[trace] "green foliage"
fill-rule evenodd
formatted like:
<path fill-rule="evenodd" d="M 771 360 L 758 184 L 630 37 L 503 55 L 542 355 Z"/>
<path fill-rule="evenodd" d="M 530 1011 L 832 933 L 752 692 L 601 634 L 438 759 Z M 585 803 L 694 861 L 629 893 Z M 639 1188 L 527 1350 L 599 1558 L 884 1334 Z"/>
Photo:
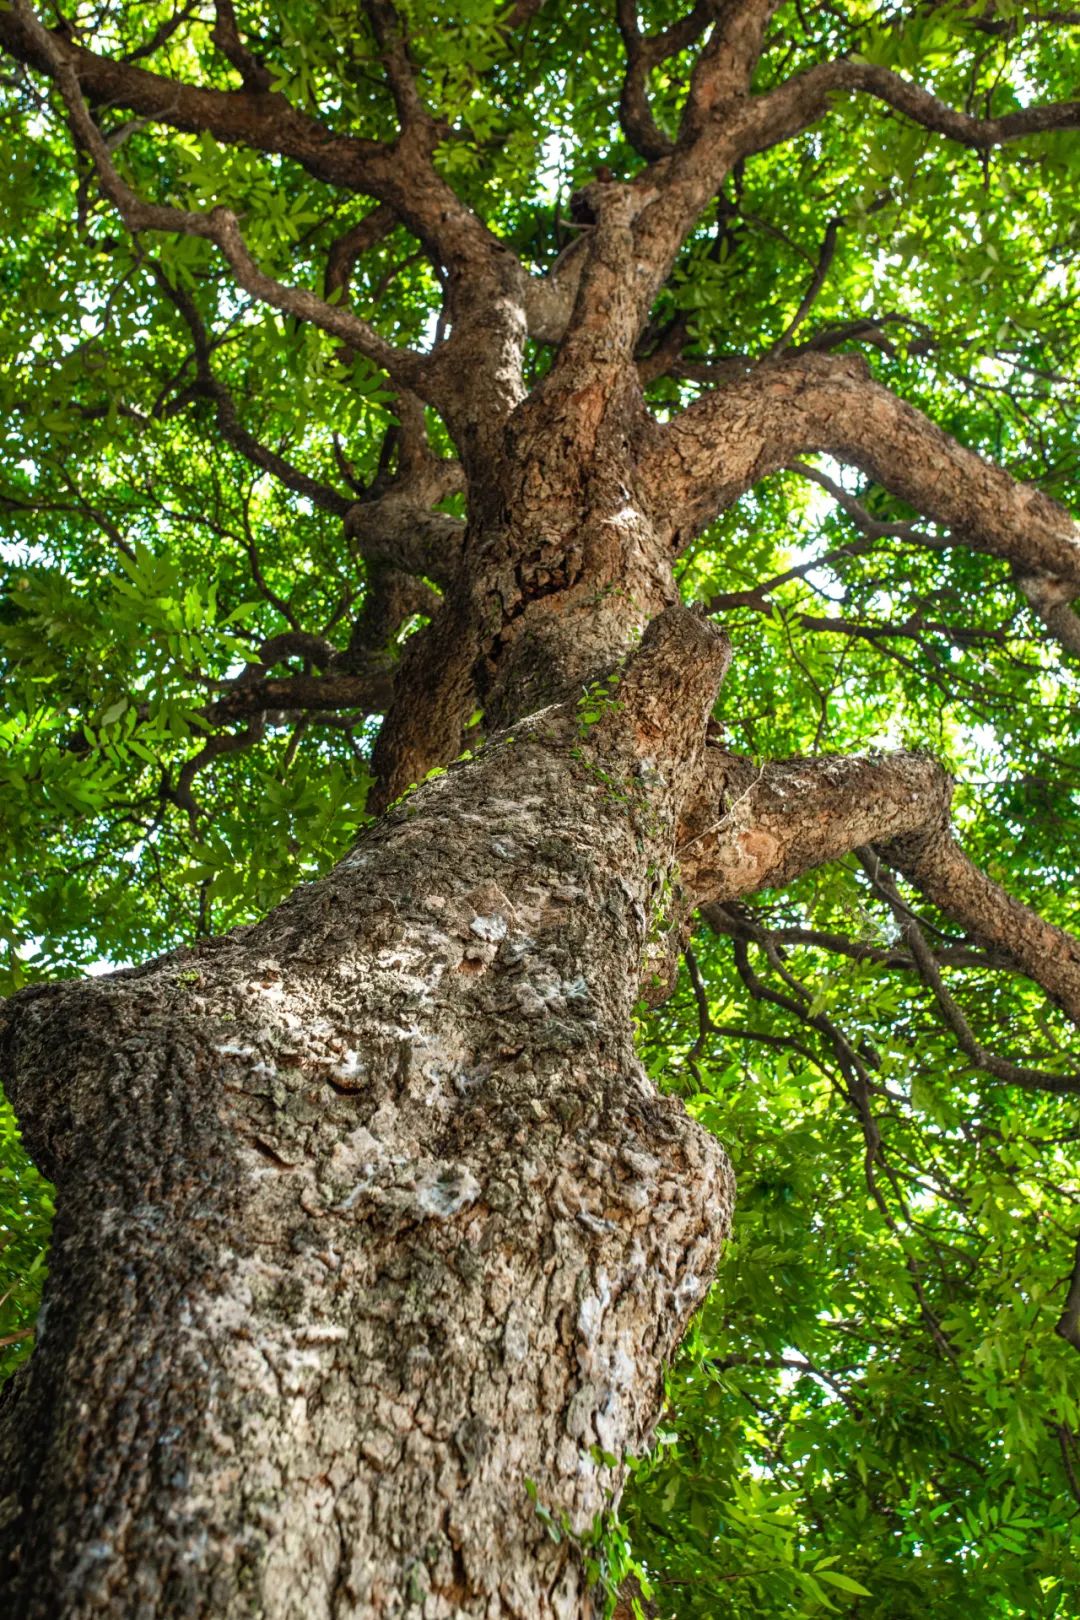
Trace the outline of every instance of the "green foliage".
<path fill-rule="evenodd" d="M 746 996 L 725 940 L 700 947 L 715 1032 L 699 1047 L 699 1010 L 686 985 L 652 1021 L 642 1049 L 647 1061 L 727 1145 L 739 1181 L 738 1219 L 712 1294 L 668 1379 L 668 1405 L 654 1453 L 640 1462 L 623 1509 L 623 1530 L 673 1613 L 681 1617 L 827 1614 L 838 1610 L 862 1616 L 1075 1616 L 1080 1549 L 1072 1489 L 1080 1386 L 1075 1351 L 1053 1333 L 1075 1245 L 1076 1129 L 1056 1098 L 1035 1097 L 973 1075 L 937 1028 L 911 974 L 889 980 L 860 963 L 832 964 L 820 947 L 789 946 L 781 966 L 807 993 L 807 1012 L 841 1031 L 872 1064 L 875 1091 L 869 1102 L 885 1153 L 878 1165 L 868 1163 L 866 1129 L 829 1032 Z M 889 930 L 860 881 L 841 872 L 759 909 L 772 925 L 849 931 L 855 917 L 864 941 L 887 942 Z M 1018 1042 L 1038 1040 L 1039 998 L 1025 988 L 1008 1009 Z M 757 966 L 773 989 L 783 987 L 765 958 Z"/>
<path fill-rule="evenodd" d="M 1024 1091 L 971 1070 L 911 970 L 888 965 L 896 928 L 851 862 L 762 901 L 744 919 L 774 944 L 702 938 L 700 998 L 689 981 L 642 1028 L 646 1066 L 728 1145 L 740 1182 L 738 1218 L 717 1285 L 675 1368 L 656 1450 L 638 1463 L 620 1517 L 582 1550 L 610 1589 L 636 1563 L 642 1601 L 669 1617 L 1073 1617 L 1080 1615 L 1080 1360 L 1054 1332 L 1079 1228 L 1075 1100 Z M 372 726 L 364 717 L 282 716 L 199 771 L 195 816 L 174 789 L 216 729 L 205 713 L 270 638 L 298 625 L 341 646 L 374 583 L 327 507 L 256 469 L 222 435 L 215 401 L 197 382 L 180 292 L 210 335 L 212 368 L 247 431 L 325 490 L 374 480 L 394 405 L 378 373 L 321 335 L 240 296 L 206 241 L 126 236 L 79 170 L 40 82 L 9 74 L 1 89 L 0 340 L 0 990 L 142 958 L 252 919 L 343 852 L 364 814 Z M 743 164 L 682 251 L 653 314 L 649 343 L 682 318 L 691 362 L 760 355 L 789 330 L 833 219 L 841 222 L 823 288 L 793 342 L 862 349 L 878 375 L 958 437 L 1066 502 L 1077 502 L 1078 148 L 1074 137 L 1041 135 L 980 156 L 855 97 L 808 132 Z M 732 746 L 757 757 L 899 744 L 928 746 L 958 774 L 957 820 L 973 858 L 1052 919 L 1075 924 L 1080 845 L 1080 687 L 1017 594 L 1005 563 L 961 549 L 921 549 L 888 532 L 872 545 L 816 485 L 789 471 L 768 480 L 717 523 L 680 565 L 686 600 L 716 601 L 736 650 L 719 713 Z M 438 166 L 496 233 L 541 270 L 568 244 L 569 195 L 605 165 L 622 177 L 641 166 L 617 123 L 622 49 L 611 6 L 547 6 L 510 45 L 502 0 L 405 7 L 424 95 L 446 124 Z M 1075 30 L 1029 23 L 1034 7 L 991 7 L 1014 31 L 985 32 L 982 6 L 848 3 L 780 7 L 756 88 L 846 53 L 905 73 L 953 105 L 991 114 L 1075 95 Z M 100 110 L 125 176 L 146 198 L 235 209 L 262 268 L 292 284 L 320 286 L 329 245 L 366 213 L 366 201 L 336 192 L 291 161 L 125 120 Z M 365 138 L 391 135 L 395 109 L 354 0 L 236 5 L 240 27 L 293 102 Z M 28 1349 L 52 1206 L 0 1111 L 0 1376 Z M 948 969 L 950 986 L 986 1044 L 1059 1073 L 1076 1064 L 1063 1023 L 1032 986 L 976 961 Z M 413 238 L 397 226 L 357 262 L 350 294 L 354 309 L 399 343 L 430 344 L 442 290 Z M 153 45 L 170 4 L 81 8 L 111 52 L 195 82 L 238 88 L 202 14 Z M 658 66 L 649 84 L 659 125 L 676 130 L 689 57 Z M 884 526 L 918 519 L 884 491 L 825 464 Z M 648 388 L 657 413 L 679 408 L 696 386 L 667 376 Z M 614 699 L 600 686 L 578 705 L 584 735 Z M 641 6 L 647 33 L 683 14 L 676 0 Z M 847 1043 L 873 1083 L 861 1096 L 840 1059 Z M 937 943 L 962 947 L 939 917 Z"/>
<path fill-rule="evenodd" d="M 576 704 L 579 735 L 584 738 L 607 714 L 617 712 L 619 706 L 618 691 L 621 678 L 621 670 L 615 670 L 608 675 L 592 683 L 584 689 Z"/>
<path fill-rule="evenodd" d="M 6 1101 L 0 1100 L 0 1382 L 5 1381 L 30 1351 L 41 1286 L 46 1272 L 47 1250 L 53 1209 L 51 1188 L 28 1161 L 21 1145 L 14 1116 Z"/>

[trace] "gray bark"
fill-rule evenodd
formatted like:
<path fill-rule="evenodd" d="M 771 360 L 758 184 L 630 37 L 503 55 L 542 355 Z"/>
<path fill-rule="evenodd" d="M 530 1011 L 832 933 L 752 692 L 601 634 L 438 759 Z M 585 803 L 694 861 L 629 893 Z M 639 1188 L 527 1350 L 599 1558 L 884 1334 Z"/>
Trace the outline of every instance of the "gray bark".
<path fill-rule="evenodd" d="M 211 366 L 212 346 L 191 301 L 165 290 L 191 332 L 196 377 L 238 453 L 335 512 L 376 578 L 346 648 L 313 647 L 322 673 L 274 677 L 271 663 L 313 639 L 270 638 L 265 669 L 220 696 L 208 718 L 249 728 L 210 739 L 171 792 L 194 815 L 191 779 L 215 751 L 244 745 L 267 712 L 383 704 L 394 681 L 374 760 L 380 809 L 437 765 L 451 768 L 389 811 L 339 867 L 253 928 L 105 980 L 33 989 L 0 1011 L 0 1064 L 32 1153 L 59 1185 L 59 1212 L 38 1348 L 0 1403 L 0 1581 L 11 1620 L 165 1616 L 279 1620 L 590 1616 L 580 1548 L 656 1418 L 663 1364 L 706 1286 L 731 1215 L 732 1177 L 721 1148 L 649 1084 L 632 1052 L 632 1006 L 664 993 L 679 932 L 694 903 L 731 901 L 856 846 L 874 845 L 934 902 L 1080 1018 L 1080 945 L 975 873 L 950 835 L 947 779 L 926 760 L 904 754 L 757 766 L 705 745 L 705 722 L 728 652 L 706 622 L 676 609 L 672 563 L 722 508 L 767 471 L 814 447 L 845 455 L 948 528 L 948 541 L 1006 558 L 1043 623 L 1075 651 L 1076 528 L 1056 507 L 953 442 L 845 359 L 793 355 L 722 370 L 726 385 L 661 425 L 645 408 L 635 356 L 650 310 L 682 244 L 736 162 L 818 120 L 834 91 L 870 93 L 926 126 L 978 147 L 1077 122 L 1073 105 L 974 120 L 884 71 L 844 61 L 750 93 L 774 0 L 700 5 L 655 38 L 619 5 L 628 62 L 621 117 L 648 162 L 628 183 L 599 179 L 581 192 L 588 232 L 538 281 L 452 190 L 432 162 L 442 132 L 414 80 L 399 19 L 381 0 L 366 5 L 401 128 L 385 143 L 335 132 L 270 88 L 221 7 L 214 41 L 242 75 L 241 91 L 196 87 L 99 55 L 18 0 L 0 12 L 0 46 L 53 81 L 101 189 L 133 232 L 194 234 L 216 244 L 238 287 L 383 365 L 398 391 L 397 475 L 353 500 L 320 484 L 249 435 Z M 89 107 L 102 105 L 290 160 L 383 208 L 332 247 L 325 284 L 338 298 L 363 243 L 396 219 L 413 233 L 445 282 L 449 335 L 427 354 L 396 347 L 346 307 L 264 274 L 228 211 L 185 211 L 136 196 L 117 169 Z M 677 140 L 660 134 L 648 105 L 648 71 L 705 31 Z M 414 607 L 396 572 L 440 586 L 431 624 L 388 663 L 385 643 Z M 426 447 L 422 401 L 440 412 L 460 459 L 439 462 Z M 530 393 L 522 364 L 527 331 L 559 349 Z M 496 732 L 476 760 L 455 762 L 476 707 Z M 431 508 L 458 488 L 467 494 L 466 526 Z M 967 1028 L 937 979 L 933 990 L 955 1029 Z"/>
<path fill-rule="evenodd" d="M 38 1349 L 3 1405 L 5 1615 L 142 1617 L 579 1616 L 593 1612 L 576 1543 L 618 1491 L 625 1452 L 642 1448 L 657 1413 L 663 1365 L 708 1284 L 732 1206 L 732 1176 L 720 1146 L 650 1084 L 633 1054 L 631 1012 L 660 934 L 684 784 L 692 778 L 726 647 L 707 623 L 677 610 L 657 622 L 598 723 L 583 727 L 573 706 L 542 711 L 403 802 L 325 880 L 303 887 L 261 925 L 126 974 L 23 995 L 4 1014 L 3 1063 L 34 1154 L 60 1185 L 60 1211 Z M 528 1493 L 572 1534 L 554 1543 Z"/>

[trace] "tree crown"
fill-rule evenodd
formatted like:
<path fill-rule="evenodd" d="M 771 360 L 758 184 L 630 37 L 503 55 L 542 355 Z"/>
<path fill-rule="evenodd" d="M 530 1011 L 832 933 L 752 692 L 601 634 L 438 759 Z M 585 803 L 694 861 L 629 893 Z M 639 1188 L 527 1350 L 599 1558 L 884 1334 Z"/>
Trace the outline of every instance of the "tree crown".
<path fill-rule="evenodd" d="M 1080 544 L 1060 506 L 1076 500 L 1076 15 L 1012 3 L 552 6 L 540 4 L 85 5 L 48 29 L 23 1 L 0 14 L 5 125 L 1 655 L 4 683 L 2 988 L 124 962 L 251 921 L 346 850 L 386 773 L 374 739 L 418 648 L 462 586 L 464 533 L 515 413 L 601 363 L 594 328 L 640 393 L 641 465 L 656 478 L 682 596 L 723 617 L 735 654 L 718 713 L 726 747 L 752 762 L 877 749 L 929 750 L 957 779 L 954 816 L 971 859 L 1056 925 L 1076 918 Z M 754 896 L 714 904 L 674 997 L 641 1030 L 650 1069 L 730 1146 L 741 1183 L 741 1228 L 672 1383 L 672 1413 L 625 1509 L 633 1552 L 671 1614 L 739 1613 L 1066 1614 L 1079 1569 L 1068 1532 L 1080 1505 L 1074 1149 L 1076 1062 L 1060 1007 L 985 938 L 911 896 L 866 849 Z M 21 1355 L 36 1296 L 48 1193 L 24 1163 L 5 1115 L 0 1214 L 14 1284 L 0 1306 L 0 1354 Z M 470 687 L 448 758 L 484 740 L 484 698 Z M 752 421 L 744 459 L 687 451 Z"/>

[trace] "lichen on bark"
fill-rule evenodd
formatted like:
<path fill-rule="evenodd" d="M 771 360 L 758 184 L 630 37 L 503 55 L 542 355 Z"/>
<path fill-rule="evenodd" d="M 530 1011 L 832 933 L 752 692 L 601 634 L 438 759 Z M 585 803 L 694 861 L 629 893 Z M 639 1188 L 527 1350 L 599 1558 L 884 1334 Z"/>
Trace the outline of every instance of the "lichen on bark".
<path fill-rule="evenodd" d="M 956 441 L 874 379 L 860 358 L 790 348 L 793 326 L 758 355 L 696 356 L 685 309 L 658 323 L 671 270 L 709 209 L 754 155 L 810 129 L 845 95 L 870 95 L 927 130 L 978 149 L 1076 123 L 1072 102 L 984 118 L 957 111 L 900 75 L 847 55 L 756 86 L 774 0 L 698 5 L 656 35 L 618 5 L 627 68 L 617 111 L 636 162 L 625 179 L 601 170 L 572 200 L 574 244 L 541 276 L 452 187 L 451 130 L 413 58 L 404 14 L 383 0 L 360 7 L 378 139 L 292 102 L 222 0 L 211 31 L 180 7 L 157 43 L 121 56 L 106 28 L 47 27 L 27 0 L 0 8 L 0 46 L 53 89 L 75 144 L 78 234 L 89 184 L 136 242 L 196 238 L 216 267 L 209 321 L 182 272 L 153 275 L 186 353 L 158 398 L 163 421 L 204 403 L 229 450 L 341 524 L 345 611 L 366 591 L 342 648 L 300 625 L 288 600 L 261 583 L 285 623 L 194 717 L 211 733 L 162 792 L 197 827 L 199 771 L 262 736 L 267 714 L 377 713 L 370 823 L 343 862 L 252 926 L 103 979 L 31 989 L 0 1011 L 0 1064 L 31 1150 L 60 1193 L 51 1271 L 35 1353 L 0 1403 L 0 1580 L 11 1620 L 170 1616 L 571 1620 L 597 1611 L 579 1542 L 617 1498 L 627 1455 L 647 1445 L 667 1359 L 706 1288 L 731 1216 L 733 1180 L 722 1147 L 650 1083 L 633 1051 L 634 1005 L 662 998 L 695 907 L 722 909 L 854 849 L 872 872 L 891 862 L 947 915 L 1080 1018 L 1080 945 L 975 871 L 951 833 L 949 778 L 916 752 L 760 762 L 727 751 L 706 726 L 730 650 L 705 615 L 680 609 L 675 567 L 708 526 L 761 478 L 811 451 L 842 455 L 938 526 L 914 543 L 1008 560 L 1016 589 L 1063 648 L 1076 650 L 1080 541 L 1067 513 Z M 370 483 L 356 479 L 334 434 L 339 488 L 255 436 L 215 367 L 245 299 L 328 338 L 337 361 L 366 360 L 389 379 L 396 422 Z M 332 240 L 322 294 L 263 265 L 236 209 L 184 205 L 127 159 L 145 121 L 269 158 L 267 192 L 277 204 L 283 162 L 329 189 L 328 220 L 364 197 L 377 207 Z M 349 307 L 353 258 L 400 228 L 446 296 L 432 344 L 421 353 Z M 653 116 L 649 75 L 691 61 L 677 131 Z M 175 30 L 207 75 L 195 84 L 146 65 Z M 498 28 L 524 31 L 540 7 L 518 0 Z M 644 383 L 672 381 L 663 409 L 649 409 Z M 282 677 L 272 667 L 292 655 L 316 667 Z M 765 588 L 731 593 L 768 614 Z M 528 379 L 529 341 L 552 350 Z M 487 741 L 462 757 L 472 720 Z M 293 236 L 276 269 L 293 276 Z"/>
<path fill-rule="evenodd" d="M 576 1543 L 616 1498 L 626 1454 L 645 1445 L 658 1410 L 663 1366 L 708 1284 L 733 1203 L 732 1174 L 720 1146 L 649 1082 L 633 1053 L 631 1016 L 658 893 L 673 864 L 676 825 L 728 648 L 707 622 L 676 609 L 654 625 L 598 722 L 584 731 L 575 705 L 548 707 L 400 802 L 325 879 L 302 888 L 258 926 L 127 974 L 17 999 L 5 1014 L 5 1064 L 15 1102 L 31 1120 L 29 1144 L 61 1192 L 53 1278 L 37 1352 L 5 1407 L 7 1592 L 12 1615 L 140 1613 L 240 1615 L 579 1615 L 590 1605 Z M 528 1493 L 571 1534 L 554 1544 Z"/>

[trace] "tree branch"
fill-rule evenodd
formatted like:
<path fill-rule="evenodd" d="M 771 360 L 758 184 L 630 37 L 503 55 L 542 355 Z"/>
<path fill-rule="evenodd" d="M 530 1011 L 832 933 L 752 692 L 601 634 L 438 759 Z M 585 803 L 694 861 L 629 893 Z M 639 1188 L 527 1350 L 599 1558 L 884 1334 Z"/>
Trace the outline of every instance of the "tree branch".
<path fill-rule="evenodd" d="M 888 69 L 846 59 L 818 64 L 759 97 L 749 95 L 749 85 L 772 6 L 765 0 L 726 5 L 709 42 L 696 64 L 679 140 L 671 150 L 660 152 L 632 184 L 644 201 L 634 236 L 644 314 L 665 278 L 683 240 L 737 162 L 792 138 L 825 115 L 837 96 L 860 92 L 872 95 L 919 124 L 979 151 L 1029 135 L 1080 126 L 1080 102 L 1071 101 L 1013 111 L 998 118 L 982 119 L 963 113 Z"/>
<path fill-rule="evenodd" d="M 628 140 L 640 154 L 649 161 L 666 156 L 676 145 L 656 124 L 648 98 L 648 75 L 663 61 L 689 47 L 725 9 L 725 0 L 698 0 L 690 12 L 659 34 L 651 36 L 641 35 L 635 0 L 616 0 L 616 15 L 627 58 L 627 66 L 620 97 L 620 122 Z"/>
<path fill-rule="evenodd" d="M 1080 1074 L 1068 1076 L 1018 1065 L 997 1056 L 978 1040 L 958 1004 L 945 985 L 938 962 L 928 946 L 915 916 L 903 902 L 877 852 L 868 846 L 854 851 L 874 887 L 887 903 L 911 953 L 920 976 L 932 993 L 944 1021 L 956 1037 L 958 1045 L 974 1066 L 998 1078 L 1026 1089 L 1060 1094 L 1080 1092 Z"/>
<path fill-rule="evenodd" d="M 394 211 L 385 205 L 379 205 L 332 242 L 327 258 L 324 283 L 324 294 L 329 300 L 335 292 L 339 294 L 339 301 L 344 304 L 348 298 L 353 269 L 358 258 L 375 246 L 389 234 L 396 222 Z"/>
<path fill-rule="evenodd" d="M 460 519 L 429 509 L 435 502 L 463 488 L 462 467 L 455 461 L 433 459 L 430 467 L 371 499 L 359 500 L 351 506 L 345 521 L 346 533 L 367 561 L 418 575 L 424 575 L 444 587 L 452 583 L 460 567 L 465 525 Z"/>
<path fill-rule="evenodd" d="M 1008 559 L 1023 590 L 1043 603 L 1042 619 L 1064 645 L 1075 646 L 1071 601 L 1080 595 L 1080 530 L 1069 514 L 1053 500 L 967 449 L 873 378 L 859 357 L 803 354 L 757 367 L 750 375 L 704 396 L 655 433 L 642 458 L 643 484 L 656 490 L 663 503 L 663 519 L 678 544 L 691 539 L 754 482 L 805 452 L 821 450 L 859 467 L 885 487 L 948 529 L 948 542 Z"/>
<path fill-rule="evenodd" d="M 211 343 L 197 306 L 185 289 L 172 283 L 162 265 L 154 263 L 152 268 L 157 285 L 178 311 L 191 333 L 196 373 L 195 391 L 216 405 L 217 425 L 222 437 L 253 465 L 277 478 L 284 486 L 309 499 L 320 509 L 343 517 L 354 505 L 354 499 L 313 478 L 258 440 L 242 426 L 232 393 L 213 373 L 211 362 Z"/>
<path fill-rule="evenodd" d="M 523 295 L 528 335 L 538 342 L 557 344 L 564 334 L 571 316 L 588 250 L 587 235 L 577 237 L 566 247 L 546 274 L 529 276 L 524 286 Z"/>
<path fill-rule="evenodd" d="M 546 0 L 515 0 L 513 4 L 503 18 L 500 25 L 505 32 L 510 33 L 525 28 L 544 7 Z"/>
<path fill-rule="evenodd" d="M 239 285 L 254 297 L 298 319 L 315 325 L 360 351 L 406 386 L 423 387 L 427 369 L 422 357 L 392 345 L 365 322 L 345 310 L 332 306 L 305 288 L 288 287 L 261 271 L 246 247 L 235 215 L 221 206 L 205 213 L 145 202 L 124 181 L 116 169 L 104 139 L 90 115 L 71 58 L 55 37 L 47 32 L 23 0 L 14 0 L 11 14 L 17 17 L 47 64 L 65 102 L 75 140 L 90 154 L 103 194 L 112 202 L 133 234 L 146 230 L 198 236 L 217 245 L 232 269 Z"/>
<path fill-rule="evenodd" d="M 630 186 L 598 180 L 575 195 L 580 207 L 588 212 L 590 223 L 583 263 L 568 324 L 557 353 L 542 389 L 536 392 L 529 408 L 535 412 L 541 399 L 546 402 L 538 408 L 577 414 L 586 402 L 578 397 L 586 375 L 595 378 L 634 377 L 633 354 L 640 331 L 640 302 L 633 269 L 633 219 L 638 200 Z"/>
<path fill-rule="evenodd" d="M 841 485 L 818 468 L 798 461 L 791 461 L 789 469 L 817 485 L 828 493 L 834 502 L 855 524 L 860 531 L 870 540 L 894 538 L 929 549 L 938 550 L 947 549 L 947 542 L 921 528 L 915 523 L 906 521 L 888 522 L 873 518 L 864 505 Z"/>
<path fill-rule="evenodd" d="M 272 80 L 269 70 L 244 44 L 240 36 L 232 0 L 215 0 L 215 21 L 210 36 L 215 45 L 240 75 L 244 90 L 255 93 L 264 93 L 269 91 Z"/>
<path fill-rule="evenodd" d="M 154 31 L 139 46 L 124 54 L 122 61 L 133 63 L 153 54 L 162 47 L 183 24 L 189 20 L 198 7 L 200 0 L 186 0 L 185 4 L 174 11 L 173 15 L 162 21 Z"/>
<path fill-rule="evenodd" d="M 1056 1332 L 1076 1349 L 1080 1351 L 1080 1240 L 1078 1240 L 1066 1298 L 1061 1315 L 1056 1325 Z"/>
<path fill-rule="evenodd" d="M 362 192 L 391 207 L 455 281 L 467 276 L 490 287 L 506 265 L 521 284 L 526 280 L 524 269 L 510 250 L 435 172 L 430 163 L 430 148 L 422 151 L 414 139 L 385 143 L 341 134 L 293 106 L 282 93 L 257 88 L 223 91 L 188 84 L 100 55 L 74 43 L 63 29 L 46 30 L 25 0 L 17 0 L 0 10 L 0 46 L 21 62 L 58 80 L 62 67 L 70 92 L 73 85 L 93 104 L 124 108 L 167 126 L 292 159 L 325 184 Z M 214 39 L 225 55 L 235 50 L 225 8 L 219 8 Z M 259 74 L 252 57 L 248 76 Z"/>
<path fill-rule="evenodd" d="M 718 19 L 710 38 L 694 66 L 680 133 L 680 144 L 693 140 L 719 108 L 729 109 L 733 103 L 749 97 L 752 77 L 763 48 L 766 28 L 780 0 L 724 0 L 717 8 Z"/>
<path fill-rule="evenodd" d="M 199 752 L 188 759 L 181 768 L 174 783 L 163 787 L 163 794 L 187 814 L 194 830 L 203 812 L 192 790 L 195 777 L 216 759 L 228 754 L 243 751 L 261 741 L 265 731 L 265 720 L 262 712 L 254 712 L 242 731 L 218 733 L 207 738 Z"/>
<path fill-rule="evenodd" d="M 699 904 L 728 901 L 763 888 L 784 885 L 804 871 L 873 843 L 932 903 L 990 949 L 999 950 L 1052 997 L 1073 1021 L 1080 1024 L 1080 941 L 1015 900 L 972 865 L 952 836 L 949 817 L 952 783 L 944 769 L 926 755 L 904 752 L 793 760 L 762 765 L 709 748 L 699 796 L 687 814 L 678 856 L 684 881 Z"/>
<path fill-rule="evenodd" d="M 841 60 L 815 65 L 756 100 L 740 134 L 740 155 L 746 156 L 792 138 L 827 114 L 835 96 L 860 92 L 878 99 L 921 126 L 975 150 L 983 151 L 1030 135 L 1080 127 L 1080 101 L 1070 101 L 1020 109 L 996 118 L 978 118 L 956 109 L 890 69 L 863 62 Z"/>
<path fill-rule="evenodd" d="M 365 0 L 364 8 L 373 29 L 402 130 L 421 130 L 427 136 L 431 149 L 437 143 L 436 125 L 425 107 L 419 94 L 403 21 L 395 6 L 387 0 Z"/>
<path fill-rule="evenodd" d="M 205 709 L 205 717 L 211 724 L 220 725 L 242 718 L 263 716 L 269 712 L 302 712 L 309 713 L 353 709 L 369 714 L 384 712 L 389 701 L 392 684 L 392 668 L 373 668 L 362 673 L 337 672 L 315 675 L 261 676 L 256 672 L 252 679 L 240 679 Z"/>
<path fill-rule="evenodd" d="M 843 222 L 840 218 L 833 218 L 827 223 L 817 264 L 807 288 L 789 325 L 767 352 L 768 357 L 774 357 L 786 350 L 812 309 L 826 281 L 835 251 L 839 228 Z"/>
<path fill-rule="evenodd" d="M 370 185 L 389 152 L 381 143 L 337 134 L 317 120 L 295 109 L 280 92 L 222 91 L 187 84 L 93 52 L 71 42 L 62 29 L 46 31 L 25 5 L 16 4 L 0 9 L 0 45 L 23 64 L 55 77 L 55 62 L 59 56 L 75 76 L 90 103 L 121 107 L 171 127 L 197 134 L 207 132 L 220 141 L 292 158 L 323 182 L 376 195 Z"/>
<path fill-rule="evenodd" d="M 917 965 L 909 950 L 899 946 L 884 946 L 823 930 L 786 925 L 769 927 L 770 937 L 780 945 L 791 945 L 845 956 L 855 961 L 869 961 L 894 970 L 914 971 Z M 934 953 L 936 961 L 941 964 L 966 967 L 1010 969 L 1013 965 L 1002 953 L 989 953 L 965 944 L 940 946 Z"/>

